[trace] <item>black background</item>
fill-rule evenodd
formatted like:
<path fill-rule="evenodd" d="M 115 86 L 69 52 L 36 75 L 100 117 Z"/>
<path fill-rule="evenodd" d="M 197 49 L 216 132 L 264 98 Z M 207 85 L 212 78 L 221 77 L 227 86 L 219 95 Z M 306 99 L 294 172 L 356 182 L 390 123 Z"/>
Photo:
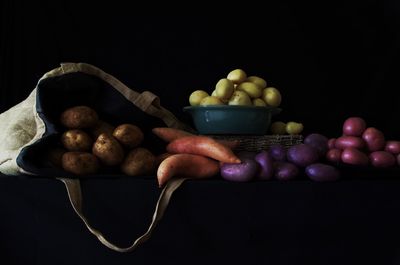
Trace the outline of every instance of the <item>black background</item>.
<path fill-rule="evenodd" d="M 189 117 L 181 111 L 188 104 L 188 97 L 193 90 L 202 89 L 211 92 L 217 81 L 233 69 L 242 68 L 250 75 L 258 75 L 265 78 L 269 84 L 278 88 L 283 95 L 282 114 L 275 118 L 287 121 L 293 120 L 304 123 L 306 132 L 320 132 L 330 136 L 339 136 L 343 121 L 350 116 L 360 116 L 366 119 L 369 126 L 374 126 L 382 130 L 388 138 L 399 138 L 400 126 L 397 120 L 399 113 L 397 90 L 397 77 L 399 54 L 399 5 L 388 1 L 322 1 L 315 3 L 288 1 L 268 1 L 257 5 L 248 3 L 217 10 L 215 6 L 205 6 L 195 2 L 190 5 L 181 4 L 182 11 L 152 3 L 146 8 L 135 4 L 79 2 L 75 1 L 40 2 L 22 1 L 2 1 L 2 19 L 0 68 L 1 107 L 3 111 L 25 98 L 35 86 L 38 79 L 46 72 L 58 66 L 60 62 L 85 62 L 93 64 L 114 75 L 129 86 L 139 91 L 150 90 L 159 95 L 163 105 L 174 112 L 178 117 L 187 121 Z M 158 7 L 164 12 L 154 12 L 154 7 Z"/>
<path fill-rule="evenodd" d="M 152 3 L 147 7 L 139 7 L 136 2 L 122 4 L 118 2 L 42 1 L 3 0 L 0 4 L 1 19 L 0 46 L 0 112 L 25 99 L 44 73 L 67 61 L 90 63 L 115 76 L 136 91 L 149 90 L 160 96 L 162 104 L 183 120 L 189 121 L 181 109 L 188 104 L 188 97 L 193 90 L 200 89 L 211 91 L 217 81 L 233 69 L 242 68 L 250 75 L 259 75 L 281 91 L 283 98 L 281 120 L 304 122 L 306 132 L 320 132 L 330 136 L 339 136 L 344 118 L 357 115 L 365 118 L 368 124 L 382 130 L 387 138 L 400 139 L 398 84 L 400 37 L 400 8 L 398 3 L 387 1 L 322 1 L 315 3 L 294 0 L 268 1 L 256 5 L 249 2 L 233 3 L 221 10 L 212 5 L 194 2 L 180 4 L 180 11 L 170 3 Z M 193 181 L 180 188 L 174 196 L 166 215 L 151 240 L 133 253 L 119 254 L 104 248 L 85 228 L 72 211 L 61 183 L 50 179 L 22 179 L 10 177 L 1 178 L 0 192 L 1 220 L 0 263 L 11 264 L 171 264 L 384 264 L 399 264 L 399 183 L 386 173 L 378 172 L 369 173 L 369 180 L 360 180 L 365 172 L 358 172 L 359 179 L 345 180 L 354 173 L 346 173 L 342 182 L 323 184 L 302 180 L 286 183 L 277 182 L 227 183 L 221 180 Z M 154 180 L 107 179 L 84 181 L 85 210 L 89 218 L 114 241 L 126 245 L 146 228 L 159 191 Z"/>

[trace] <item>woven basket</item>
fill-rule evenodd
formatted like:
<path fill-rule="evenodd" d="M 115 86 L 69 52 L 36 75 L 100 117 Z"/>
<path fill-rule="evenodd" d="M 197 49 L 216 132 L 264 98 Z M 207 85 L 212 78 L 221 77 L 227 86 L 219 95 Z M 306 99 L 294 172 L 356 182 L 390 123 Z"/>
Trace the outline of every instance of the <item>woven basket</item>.
<path fill-rule="evenodd" d="M 256 151 L 267 150 L 271 146 L 275 144 L 279 144 L 283 146 L 287 149 L 292 146 L 298 144 L 302 143 L 303 139 L 303 135 L 263 135 L 259 136 L 239 135 L 211 135 L 212 138 L 216 139 L 233 140 L 237 140 L 239 143 L 238 147 L 234 150 L 241 151 Z"/>

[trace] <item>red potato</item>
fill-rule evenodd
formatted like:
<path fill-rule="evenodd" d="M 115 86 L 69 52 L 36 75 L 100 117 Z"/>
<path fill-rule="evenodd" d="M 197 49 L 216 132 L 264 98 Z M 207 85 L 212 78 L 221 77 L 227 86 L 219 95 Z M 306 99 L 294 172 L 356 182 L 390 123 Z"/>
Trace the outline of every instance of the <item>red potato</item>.
<path fill-rule="evenodd" d="M 400 152 L 400 141 L 387 141 L 385 146 L 384 150 L 395 155 L 399 154 Z"/>
<path fill-rule="evenodd" d="M 335 142 L 335 148 L 340 149 L 342 150 L 346 148 L 351 147 L 355 148 L 360 149 L 364 148 L 366 144 L 364 140 L 362 138 L 353 136 L 342 136 L 338 138 L 337 138 Z"/>
<path fill-rule="evenodd" d="M 215 140 L 210 137 L 202 136 L 186 136 L 175 140 L 168 144 L 166 148 L 167 152 L 171 153 L 190 154 L 205 156 L 222 162 L 229 163 L 241 163 L 240 159 L 233 153 L 232 149 L 229 148 Z"/>
<path fill-rule="evenodd" d="M 346 119 L 343 125 L 343 134 L 347 136 L 361 136 L 365 130 L 366 128 L 366 124 L 365 120 L 359 117 L 351 117 L 347 119 Z"/>
<path fill-rule="evenodd" d="M 371 153 L 370 152 L 369 156 L 371 164 L 375 167 L 387 168 L 388 167 L 394 166 L 396 162 L 396 159 L 393 154 L 390 153 L 385 151 L 376 151 Z"/>
<path fill-rule="evenodd" d="M 366 143 L 368 150 L 372 152 L 377 151 L 383 150 L 385 146 L 385 138 L 383 133 L 379 130 L 373 127 L 370 127 L 366 129 L 362 135 L 362 137 Z"/>
<path fill-rule="evenodd" d="M 332 138 L 328 140 L 328 148 L 331 149 L 335 148 L 336 138 Z"/>
<path fill-rule="evenodd" d="M 368 165 L 369 161 L 369 159 L 367 155 L 361 151 L 355 148 L 351 147 L 350 147 L 343 150 L 341 157 L 342 162 L 348 164 L 359 166 L 363 166 Z"/>
<path fill-rule="evenodd" d="M 168 180 L 175 176 L 187 177 L 200 179 L 203 178 L 209 178 L 219 173 L 220 169 L 219 163 L 212 159 L 203 156 L 188 154 L 175 154 L 168 157 L 162 161 L 158 168 L 157 173 L 157 177 L 158 183 L 160 187 L 164 185 Z"/>
<path fill-rule="evenodd" d="M 341 162 L 341 160 L 342 150 L 335 148 L 329 150 L 326 155 L 326 159 L 331 162 L 336 163 Z"/>

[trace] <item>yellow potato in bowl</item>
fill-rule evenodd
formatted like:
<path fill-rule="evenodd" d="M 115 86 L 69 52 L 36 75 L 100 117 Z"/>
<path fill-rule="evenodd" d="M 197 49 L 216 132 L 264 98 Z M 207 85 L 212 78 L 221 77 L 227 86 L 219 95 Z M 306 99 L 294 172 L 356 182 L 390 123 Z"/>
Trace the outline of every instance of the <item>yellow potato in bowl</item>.
<path fill-rule="evenodd" d="M 217 105 L 224 105 L 224 103 L 217 97 L 211 96 L 209 96 L 205 98 L 201 101 L 200 106 L 204 106 Z"/>
<path fill-rule="evenodd" d="M 239 90 L 236 90 L 233 94 L 228 103 L 229 105 L 246 106 L 252 106 L 252 102 L 250 98 L 247 93 Z"/>
<path fill-rule="evenodd" d="M 191 106 L 196 106 L 200 105 L 201 102 L 204 98 L 209 96 L 209 95 L 206 91 L 202 90 L 197 90 L 193 92 L 192 92 L 190 96 L 189 97 L 189 102 Z"/>

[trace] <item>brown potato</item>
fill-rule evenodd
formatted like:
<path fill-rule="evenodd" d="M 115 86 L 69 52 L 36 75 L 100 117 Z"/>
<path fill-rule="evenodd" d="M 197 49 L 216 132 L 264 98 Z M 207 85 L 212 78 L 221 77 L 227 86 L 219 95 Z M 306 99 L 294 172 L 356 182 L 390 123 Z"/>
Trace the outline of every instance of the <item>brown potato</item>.
<path fill-rule="evenodd" d="M 97 172 L 99 168 L 99 162 L 97 158 L 97 157 L 90 153 L 84 152 L 66 152 L 62 157 L 62 166 L 64 170 L 70 172 L 74 174 L 79 175 L 93 174 Z"/>
<path fill-rule="evenodd" d="M 139 147 L 130 151 L 121 165 L 121 171 L 126 174 L 132 176 L 137 176 L 150 174 L 154 173 L 156 166 L 156 157 L 148 150 L 144 148 Z"/>
<path fill-rule="evenodd" d="M 105 121 L 99 120 L 96 125 L 92 128 L 91 128 L 90 132 L 94 139 L 97 139 L 100 134 L 105 133 L 111 135 L 113 134 L 115 127 Z"/>
<path fill-rule="evenodd" d="M 97 114 L 92 108 L 85 106 L 76 106 L 68 109 L 64 111 L 61 115 L 60 120 L 62 125 L 70 129 L 78 129 L 89 128 L 95 126 L 99 119 Z"/>
<path fill-rule="evenodd" d="M 61 137 L 61 141 L 63 145 L 67 150 L 72 151 L 90 151 L 92 147 L 93 143 L 93 141 L 91 137 L 85 132 L 81 130 L 75 129 L 73 130 L 69 130 L 63 133 Z"/>
<path fill-rule="evenodd" d="M 142 132 L 140 128 L 134 125 L 130 124 L 124 124 L 120 125 L 114 130 L 113 135 L 119 142 L 126 146 L 130 148 L 132 148 L 136 147 L 140 145 L 144 138 L 143 132 Z"/>
<path fill-rule="evenodd" d="M 107 133 L 104 133 L 100 134 L 93 146 L 92 150 L 93 154 L 99 158 L 105 165 L 110 166 L 114 166 L 119 164 L 123 161 L 124 157 L 124 152 L 122 147 L 116 139 L 111 135 L 105 134 Z"/>
<path fill-rule="evenodd" d="M 57 167 L 61 168 L 62 166 L 62 155 L 68 151 L 63 148 L 53 148 L 49 150 L 48 149 L 46 156 L 47 154 L 47 161 L 51 164 L 49 165 Z"/>

